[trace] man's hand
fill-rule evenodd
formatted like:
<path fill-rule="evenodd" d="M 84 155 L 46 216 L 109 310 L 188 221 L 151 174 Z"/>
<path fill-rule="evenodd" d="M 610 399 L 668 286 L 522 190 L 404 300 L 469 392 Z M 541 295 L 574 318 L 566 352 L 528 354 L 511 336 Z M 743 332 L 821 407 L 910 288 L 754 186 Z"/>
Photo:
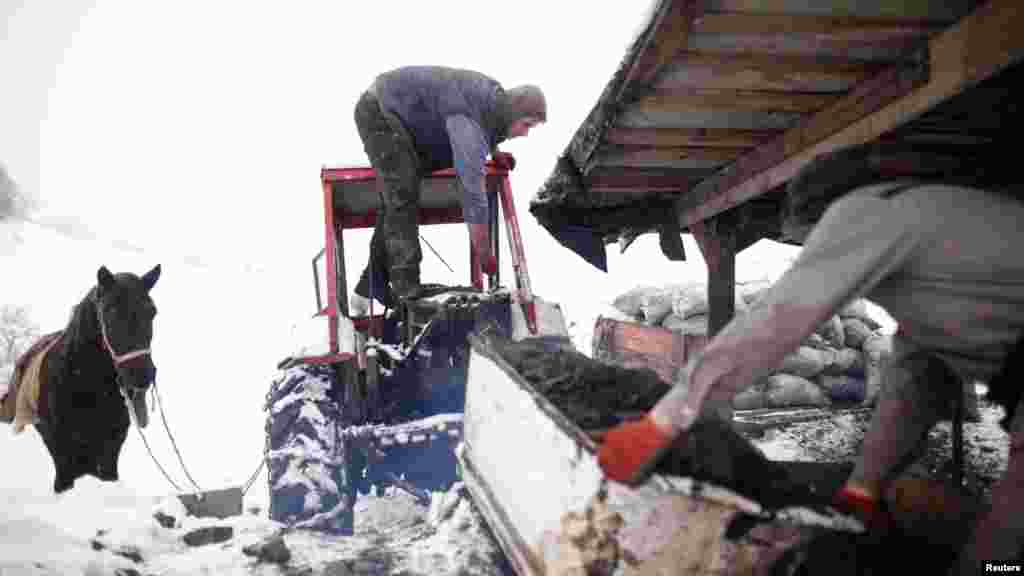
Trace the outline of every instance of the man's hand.
<path fill-rule="evenodd" d="M 498 168 L 508 170 L 514 170 L 516 162 L 513 156 L 509 153 L 500 151 L 495 151 L 492 157 L 494 163 Z"/>
<path fill-rule="evenodd" d="M 621 483 L 634 484 L 641 482 L 654 467 L 661 455 L 671 446 L 675 439 L 672 434 L 661 429 L 648 414 L 641 419 L 621 424 L 612 429 L 606 434 L 598 452 L 598 462 L 605 474 L 611 479 Z"/>

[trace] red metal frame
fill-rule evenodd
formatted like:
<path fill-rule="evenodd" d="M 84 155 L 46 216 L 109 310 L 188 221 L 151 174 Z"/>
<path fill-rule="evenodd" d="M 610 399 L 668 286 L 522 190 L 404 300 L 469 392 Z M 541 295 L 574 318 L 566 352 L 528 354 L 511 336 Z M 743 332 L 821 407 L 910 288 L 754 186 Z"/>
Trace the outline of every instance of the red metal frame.
<path fill-rule="evenodd" d="M 334 214 L 334 183 L 370 181 L 375 180 L 377 174 L 371 167 L 329 168 L 321 169 L 321 183 L 323 194 L 325 220 L 326 306 L 317 314 L 328 318 L 330 354 L 303 360 L 313 363 L 327 363 L 352 359 L 352 354 L 340 354 L 337 334 L 339 321 L 338 317 L 347 303 L 339 305 L 340 290 L 338 282 L 345 265 L 341 260 L 338 247 L 344 230 L 373 227 L 376 222 L 376 213 L 372 211 L 365 214 Z M 506 222 L 517 286 L 516 299 L 523 307 L 531 332 L 536 332 L 536 315 L 525 260 L 525 254 L 514 207 L 508 170 L 497 166 L 489 161 L 486 165 L 486 178 L 499 178 L 498 197 Z M 420 225 L 428 225 L 464 222 L 460 208 L 429 208 L 420 210 Z M 430 178 L 458 178 L 453 168 L 431 173 Z M 482 278 L 473 278 L 474 265 L 471 260 L 471 283 L 482 289 Z M 370 326 L 370 318 L 354 320 L 357 326 Z"/>
<path fill-rule="evenodd" d="M 537 324 L 536 309 L 526 264 L 525 252 L 521 237 L 509 178 L 506 172 L 502 180 L 502 185 L 499 190 L 500 199 L 508 233 L 513 267 L 516 276 L 517 288 L 517 301 L 522 305 L 529 330 L 533 334 L 537 334 Z"/>

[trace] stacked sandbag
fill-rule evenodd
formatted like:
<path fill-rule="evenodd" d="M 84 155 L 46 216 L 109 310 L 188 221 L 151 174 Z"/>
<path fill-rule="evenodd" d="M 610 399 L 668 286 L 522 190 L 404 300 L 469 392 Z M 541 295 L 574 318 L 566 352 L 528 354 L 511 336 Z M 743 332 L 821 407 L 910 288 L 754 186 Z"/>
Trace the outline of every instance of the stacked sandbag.
<path fill-rule="evenodd" d="M 639 286 L 617 297 L 613 302 L 613 306 L 633 320 L 647 325 L 656 326 L 662 325 L 663 321 L 673 310 L 673 303 L 678 294 L 690 292 L 693 288 L 694 284 L 673 284 L 661 287 L 653 286 Z"/>
<path fill-rule="evenodd" d="M 709 305 L 706 285 L 696 284 L 683 288 L 674 290 L 671 311 L 660 323 L 663 327 L 686 334 L 707 334 Z M 735 293 L 734 308 L 735 314 L 744 314 L 749 307 L 738 289 Z"/>
<path fill-rule="evenodd" d="M 867 404 L 874 401 L 880 388 L 884 364 L 891 353 L 891 338 L 881 333 L 879 324 L 868 315 L 867 302 L 858 299 L 821 324 L 815 332 L 803 342 L 799 348 L 785 358 L 772 376 L 786 375 L 813 382 L 830 403 L 844 405 Z M 808 396 L 804 382 L 791 384 L 792 391 L 780 397 L 784 403 L 788 401 L 794 405 L 821 405 L 820 399 Z M 774 405 L 766 399 L 765 407 L 778 407 L 779 397 Z M 750 399 L 742 399 L 745 405 L 751 404 Z"/>
<path fill-rule="evenodd" d="M 765 398 L 764 407 L 799 406 L 822 406 L 822 399 L 808 393 L 806 382 L 812 382 L 827 400 L 826 404 L 853 405 L 873 402 L 880 387 L 884 364 L 891 353 L 891 338 L 880 332 L 880 325 L 868 315 L 866 302 L 858 299 L 821 324 L 815 332 L 805 340 L 799 348 L 785 358 L 769 379 L 782 375 L 800 379 L 774 383 L 777 389 L 781 386 L 783 391 L 777 392 L 775 398 Z M 743 398 L 742 403 L 748 406 L 752 404 L 750 398 Z"/>
<path fill-rule="evenodd" d="M 891 352 L 891 339 L 880 332 L 881 325 L 869 316 L 867 302 L 861 299 L 852 302 L 823 323 L 766 378 L 740 393 L 732 401 L 736 410 L 806 406 L 848 405 L 874 402 L 880 387 L 884 364 Z M 636 321 L 686 334 L 706 335 L 708 331 L 708 305 L 706 284 L 694 284 L 658 288 L 648 286 L 635 289 L 616 299 L 615 307 Z M 770 286 L 763 282 L 736 287 L 735 314 L 743 314 L 752 308 Z"/>

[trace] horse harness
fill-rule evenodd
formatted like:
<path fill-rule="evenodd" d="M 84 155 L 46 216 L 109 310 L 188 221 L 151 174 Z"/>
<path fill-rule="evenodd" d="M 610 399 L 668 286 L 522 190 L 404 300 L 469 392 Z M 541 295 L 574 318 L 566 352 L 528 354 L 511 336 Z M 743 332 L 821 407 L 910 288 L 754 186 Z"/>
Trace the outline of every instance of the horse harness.
<path fill-rule="evenodd" d="M 109 354 L 116 368 L 131 360 L 151 353 L 150 347 L 138 349 L 119 355 L 114 349 L 109 339 L 103 315 L 102 308 L 97 300 L 96 305 L 97 317 L 100 328 L 101 336 L 104 347 Z M 119 384 L 119 388 L 125 396 L 127 400 L 132 400 L 136 394 L 146 392 L 145 388 L 122 383 L 119 374 L 117 378 Z"/>

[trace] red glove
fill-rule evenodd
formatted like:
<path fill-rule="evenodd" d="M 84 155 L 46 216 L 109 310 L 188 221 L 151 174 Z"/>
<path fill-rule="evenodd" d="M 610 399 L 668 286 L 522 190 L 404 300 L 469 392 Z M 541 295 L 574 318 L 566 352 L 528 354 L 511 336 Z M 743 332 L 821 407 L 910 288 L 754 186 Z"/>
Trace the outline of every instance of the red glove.
<path fill-rule="evenodd" d="M 853 516 L 863 523 L 866 529 L 870 531 L 885 531 L 891 526 L 892 520 L 891 515 L 883 508 L 875 497 L 861 491 L 852 489 L 848 485 L 843 487 L 833 496 L 833 506 L 838 510 L 846 514 Z"/>
<path fill-rule="evenodd" d="M 492 159 L 496 167 L 507 170 L 514 170 L 516 162 L 514 158 L 511 154 L 506 152 L 497 151 L 492 155 Z"/>
<path fill-rule="evenodd" d="M 662 454 L 671 446 L 675 439 L 672 435 L 659 427 L 647 414 L 642 419 L 621 424 L 612 429 L 606 434 L 598 452 L 598 462 L 607 477 L 618 482 L 632 484 L 639 483 L 655 465 Z"/>

